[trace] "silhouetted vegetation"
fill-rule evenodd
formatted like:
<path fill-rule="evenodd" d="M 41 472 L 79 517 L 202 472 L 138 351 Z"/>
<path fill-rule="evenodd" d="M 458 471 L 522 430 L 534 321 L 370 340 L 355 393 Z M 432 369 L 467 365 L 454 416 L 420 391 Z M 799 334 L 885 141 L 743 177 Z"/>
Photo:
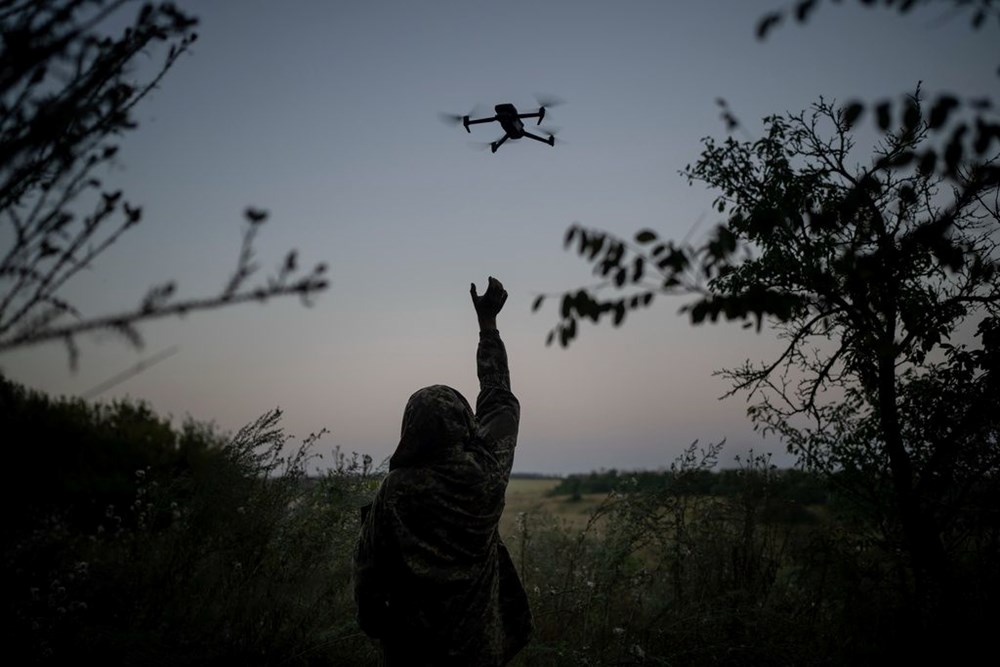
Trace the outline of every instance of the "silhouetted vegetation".
<path fill-rule="evenodd" d="M 660 477 L 673 483 L 639 489 L 638 475 L 615 474 L 616 489 L 593 511 L 582 529 L 564 521 L 565 514 L 521 512 L 508 542 L 529 594 L 536 618 L 537 634 L 516 665 L 643 664 L 720 665 L 807 665 L 881 664 L 896 659 L 926 660 L 928 642 L 919 639 L 898 581 L 907 573 L 893 546 L 882 541 L 850 499 L 833 496 L 825 505 L 804 505 L 791 501 L 786 471 L 775 470 L 766 456 L 750 454 L 733 470 L 720 474 L 727 488 L 706 494 L 688 491 L 702 485 L 717 462 L 720 446 L 691 447 Z M 941 653 L 957 663 L 974 656 L 988 640 L 997 580 L 982 552 L 972 557 L 982 578 L 967 582 L 962 624 L 952 624 L 941 638 Z M 997 539 L 997 527 L 980 533 L 982 538 Z"/>
<path fill-rule="evenodd" d="M 735 392 L 753 399 L 747 413 L 760 432 L 778 435 L 806 470 L 823 476 L 836 494 L 850 533 L 870 539 L 878 565 L 892 571 L 878 587 L 856 590 L 858 602 L 892 617 L 893 633 L 868 649 L 886 657 L 904 652 L 907 631 L 915 651 L 947 657 L 957 650 L 950 637 L 976 643 L 985 632 L 982 617 L 996 618 L 996 499 L 1000 493 L 1000 421 L 1000 254 L 1000 124 L 990 98 L 964 101 L 944 92 L 928 103 L 920 85 L 899 104 L 851 102 L 843 106 L 821 99 L 804 113 L 767 116 L 761 139 L 705 139 L 701 158 L 681 172 L 691 183 L 703 182 L 719 194 L 713 205 L 725 217 L 702 244 L 664 240 L 652 229 L 640 230 L 630 242 L 598 230 L 572 225 L 564 239 L 606 282 L 559 295 L 559 322 L 547 338 L 566 347 L 580 332 L 580 321 L 623 323 L 629 311 L 648 306 L 661 294 L 695 296 L 683 309 L 694 324 L 732 319 L 759 331 L 766 320 L 785 344 L 776 360 L 725 370 Z M 877 144 L 863 154 L 855 149 L 855 129 L 870 107 L 881 135 Z M 956 9 L 972 11 L 975 30 L 997 12 L 991 3 L 958 2 Z M 785 11 L 763 17 L 757 33 L 762 38 L 784 18 Z M 817 2 L 795 2 L 796 19 L 806 21 Z M 729 131 L 741 125 L 723 100 L 719 101 Z M 922 2 L 895 3 L 904 14 Z M 532 305 L 537 311 L 549 296 L 541 296 Z"/>
<path fill-rule="evenodd" d="M 135 307 L 110 314 L 94 314 L 64 296 L 66 285 L 96 261 L 126 232 L 142 221 L 142 208 L 102 182 L 103 169 L 115 163 L 120 137 L 137 128 L 133 109 L 159 86 L 162 79 L 196 40 L 196 20 L 169 2 L 141 4 L 120 0 L 48 0 L 6 3 L 0 9 L 0 232 L 11 245 L 0 254 L 0 352 L 48 341 L 63 341 L 73 366 L 78 358 L 77 336 L 99 330 L 113 331 L 138 348 L 143 342 L 136 324 L 147 320 L 286 295 L 299 295 L 305 303 L 327 287 L 324 264 L 301 274 L 296 251 L 289 251 L 272 276 L 255 286 L 248 281 L 258 270 L 252 244 L 268 213 L 248 207 L 241 249 L 232 276 L 216 295 L 176 299 L 177 283 L 170 281 L 150 287 Z M 110 34 L 107 23 L 130 7 L 136 9 L 136 19 L 119 34 Z M 145 81 L 133 77 L 139 61 L 156 53 L 162 57 L 161 63 Z"/>
<path fill-rule="evenodd" d="M 612 469 L 580 474 L 572 474 L 562 478 L 548 493 L 553 496 L 605 494 L 612 493 L 683 493 L 692 495 L 725 497 L 737 495 L 744 485 L 747 473 L 738 469 L 726 469 L 720 470 L 700 469 L 682 474 L 670 470 L 652 471 L 648 470 L 622 471 Z M 795 469 L 784 469 L 775 472 L 769 482 L 775 496 L 788 502 L 806 505 L 826 505 L 830 500 L 830 495 L 837 487 L 831 487 L 828 479 L 817 473 Z"/>
<path fill-rule="evenodd" d="M 209 425 L 189 422 L 176 429 L 142 403 L 87 404 L 79 400 L 52 400 L 4 380 L 0 386 L 0 431 L 10 468 L 3 494 L 3 624 L 21 661 L 49 664 L 94 660 L 103 664 L 210 664 L 234 660 L 244 664 L 355 664 L 372 650 L 356 628 L 350 589 L 350 556 L 358 525 L 358 507 L 375 486 L 369 459 L 335 453 L 329 473 L 316 479 L 305 477 L 316 435 L 296 446 L 280 429 L 280 411 L 272 411 L 233 435 L 222 434 Z"/>
<path fill-rule="evenodd" d="M 627 309 L 648 304 L 655 293 L 687 290 L 705 296 L 685 308 L 695 324 L 724 317 L 759 326 L 766 317 L 785 345 L 776 360 L 725 370 L 735 393 L 746 392 L 753 401 L 747 411 L 757 430 L 778 435 L 806 469 L 825 476 L 852 508 L 858 530 L 878 541 L 886 562 L 896 561 L 895 591 L 880 590 L 878 604 L 906 620 L 923 649 L 947 652 L 944 637 L 979 626 L 983 596 L 996 600 L 995 501 L 1000 483 L 1000 449 L 997 444 L 1000 409 L 1000 276 L 997 237 L 999 216 L 996 184 L 984 189 L 950 188 L 942 177 L 917 165 L 905 171 L 895 163 L 927 139 L 928 128 L 922 122 L 885 136 L 868 168 L 850 169 L 853 142 L 844 111 L 821 99 L 808 113 L 766 117 L 764 138 L 752 141 L 706 139 L 701 159 L 683 172 L 692 181 L 702 181 L 720 192 L 715 204 L 730 216 L 701 250 L 660 241 L 653 229 L 637 233 L 634 246 L 602 233 L 573 226 L 566 239 L 619 289 L 639 289 L 630 296 L 601 300 L 588 290 L 564 294 L 558 336 L 565 345 L 577 334 L 577 318 L 599 319 L 610 312 L 620 324 Z M 911 101 L 918 111 L 922 108 L 918 89 Z"/>
<path fill-rule="evenodd" d="M 0 428 L 18 473 L 4 489 L 3 622 L 30 664 L 62 664 L 71 659 L 140 665 L 212 663 L 342 665 L 376 664 L 375 648 L 356 625 L 349 573 L 361 506 L 371 498 L 380 475 L 366 458 L 335 453 L 329 474 L 307 477 L 315 436 L 297 445 L 281 432 L 277 410 L 232 435 L 192 421 L 177 428 L 140 403 L 88 404 L 78 400 L 47 398 L 4 380 Z M 865 506 L 817 473 L 776 469 L 765 456 L 750 453 L 734 469 L 716 470 L 721 446 L 692 447 L 660 472 L 605 471 L 562 479 L 557 492 L 585 496 L 587 503 L 557 503 L 559 511 L 527 510 L 515 515 L 505 537 L 530 598 L 537 631 L 514 665 L 649 664 L 718 665 L 871 664 L 895 657 L 914 637 L 900 581 L 908 570 L 896 547 L 873 526 Z M 987 557 L 1000 541 L 1000 522 L 986 513 L 978 525 L 966 524 L 979 543 L 964 542 L 963 571 L 952 582 L 962 587 L 967 625 L 951 635 L 956 656 L 988 637 L 998 576 Z M 995 485 L 985 481 L 968 496 L 983 507 L 996 507 Z M 59 447 L 59 458 L 37 443 Z M 583 506 L 585 514 L 567 522 Z"/>

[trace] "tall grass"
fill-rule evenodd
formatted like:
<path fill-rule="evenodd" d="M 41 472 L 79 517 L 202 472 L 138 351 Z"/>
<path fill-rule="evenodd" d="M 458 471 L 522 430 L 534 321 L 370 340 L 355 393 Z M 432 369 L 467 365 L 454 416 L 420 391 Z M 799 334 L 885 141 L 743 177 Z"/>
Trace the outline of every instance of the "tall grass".
<path fill-rule="evenodd" d="M 103 664 L 179 665 L 237 661 L 243 664 L 350 665 L 370 663 L 375 653 L 354 622 L 349 558 L 358 529 L 358 508 L 375 483 L 370 459 L 334 452 L 334 463 L 323 478 L 306 477 L 317 435 L 295 445 L 279 426 L 280 412 L 275 409 L 227 439 L 206 428 L 185 435 L 210 440 L 197 463 L 184 470 L 143 468 L 133 470 L 133 500 L 125 507 L 108 505 L 101 520 L 89 530 L 76 530 L 55 510 L 30 530 L 16 535 L 4 550 L 7 625 L 21 650 L 36 663 L 60 664 L 92 658 Z"/>
<path fill-rule="evenodd" d="M 373 495 L 379 476 L 368 458 L 335 452 L 323 477 L 307 476 L 321 432 L 298 443 L 282 432 L 277 409 L 231 436 L 191 421 L 176 430 L 141 405 L 89 407 L 73 401 L 46 401 L 0 386 L 0 431 L 13 434 L 8 442 L 24 445 L 37 433 L 59 433 L 58 451 L 115 451 L 116 456 L 86 458 L 88 467 L 63 470 L 43 458 L 11 470 L 36 487 L 17 505 L 17 485 L 6 487 L 2 622 L 19 654 L 35 665 L 92 660 L 115 665 L 375 665 L 378 651 L 357 627 L 350 583 L 351 557 L 359 527 L 359 507 Z M 905 593 L 906 565 L 863 517 L 836 502 L 816 507 L 798 503 L 766 456 L 750 454 L 726 480 L 726 493 L 704 493 L 706 473 L 716 465 L 721 446 L 691 446 L 670 467 L 666 484 L 649 484 L 620 473 L 613 490 L 597 504 L 565 502 L 593 508 L 582 524 L 539 509 L 519 513 L 506 537 L 531 602 L 537 632 L 513 662 L 516 666 L 643 665 L 813 665 L 873 664 L 900 657 L 915 631 Z M 997 570 L 981 554 L 995 552 L 996 526 L 977 532 L 989 548 L 968 555 L 961 592 L 969 592 L 964 638 L 985 637 L 996 618 Z"/>
<path fill-rule="evenodd" d="M 523 513 L 509 545 L 521 569 L 536 621 L 536 637 L 515 661 L 516 665 L 831 665 L 874 659 L 870 652 L 892 637 L 879 632 L 896 631 L 878 617 L 880 609 L 899 609 L 886 601 L 885 558 L 867 555 L 826 516 L 786 505 L 790 501 L 774 494 L 778 474 L 766 456 L 752 454 L 740 462 L 734 492 L 719 497 L 692 493 L 689 486 L 701 484 L 704 471 L 715 466 L 721 447 L 715 444 L 700 450 L 694 444 L 671 465 L 672 483 L 659 489 L 636 491 L 626 475 L 581 530 L 549 514 Z"/>

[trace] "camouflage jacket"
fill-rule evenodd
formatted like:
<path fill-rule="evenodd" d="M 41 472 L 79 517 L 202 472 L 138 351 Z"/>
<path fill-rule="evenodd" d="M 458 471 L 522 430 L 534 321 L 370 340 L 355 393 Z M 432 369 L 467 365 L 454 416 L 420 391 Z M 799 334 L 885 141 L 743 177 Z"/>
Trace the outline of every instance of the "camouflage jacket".
<path fill-rule="evenodd" d="M 461 393 L 440 384 L 424 388 L 412 395 L 404 412 L 400 443 L 390 462 L 390 469 L 365 516 L 354 556 L 354 591 L 359 624 L 366 633 L 382 640 L 386 664 L 488 666 L 503 665 L 524 646 L 533 627 L 526 596 L 498 529 L 516 444 L 520 407 L 510 388 L 506 351 L 497 331 L 481 332 L 476 361 L 480 386 L 475 415 Z"/>

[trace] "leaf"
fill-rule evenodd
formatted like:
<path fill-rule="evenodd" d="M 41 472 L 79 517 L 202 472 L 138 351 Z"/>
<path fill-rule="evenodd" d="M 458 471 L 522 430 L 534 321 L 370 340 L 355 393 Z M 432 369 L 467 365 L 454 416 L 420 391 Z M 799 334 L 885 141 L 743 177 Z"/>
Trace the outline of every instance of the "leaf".
<path fill-rule="evenodd" d="M 889 129 L 891 122 L 891 103 L 887 101 L 877 104 L 876 109 L 877 123 L 879 128 L 883 131 L 887 131 Z"/>
<path fill-rule="evenodd" d="M 573 297 L 568 293 L 563 295 L 563 298 L 560 307 L 560 313 L 561 317 L 565 319 L 570 317 L 572 311 L 573 303 Z"/>
<path fill-rule="evenodd" d="M 815 9 L 818 0 L 803 0 L 795 7 L 795 13 L 797 21 L 801 23 L 805 22 L 808 18 L 809 14 Z"/>
<path fill-rule="evenodd" d="M 864 105 L 859 102 L 853 102 L 845 107 L 843 111 L 843 120 L 846 126 L 849 128 L 853 127 L 856 122 L 861 116 L 864 110 Z"/>
<path fill-rule="evenodd" d="M 570 327 L 567 325 L 563 325 L 559 327 L 559 342 L 562 347 L 567 347 L 570 341 L 575 333 L 575 326 L 573 332 L 570 331 Z M 571 323 L 575 321 L 572 319 Z"/>
<path fill-rule="evenodd" d="M 948 116 L 953 110 L 959 106 L 959 102 L 955 97 L 948 95 L 940 95 L 929 113 L 928 127 L 933 130 L 938 128 L 945 124 Z"/>
<path fill-rule="evenodd" d="M 613 318 L 613 326 L 617 327 L 621 325 L 625 319 L 626 313 L 626 309 L 624 305 L 624 301 L 620 301 L 615 304 Z"/>
<path fill-rule="evenodd" d="M 534 301 L 531 308 L 531 312 L 536 312 L 541 306 L 545 299 L 545 295 L 539 295 Z"/>
<path fill-rule="evenodd" d="M 625 283 L 627 278 L 627 274 L 625 268 L 623 267 L 618 269 L 615 276 L 614 280 L 615 286 L 619 288 L 623 287 Z"/>
<path fill-rule="evenodd" d="M 253 207 L 247 207 L 244 212 L 244 217 L 252 224 L 259 224 L 264 222 L 267 218 L 269 214 L 266 210 Z"/>
<path fill-rule="evenodd" d="M 564 238 L 564 248 L 568 249 L 578 231 L 578 227 L 574 224 L 568 228 Z"/>
<path fill-rule="evenodd" d="M 639 282 L 643 278 L 644 274 L 644 267 L 645 261 L 642 256 L 637 256 L 634 261 L 632 283 Z"/>
<path fill-rule="evenodd" d="M 947 170 L 950 175 L 956 173 L 958 166 L 961 161 L 964 150 L 962 143 L 962 138 L 968 129 L 967 125 L 963 123 L 953 132 L 952 137 L 945 151 L 944 158 Z"/>
<path fill-rule="evenodd" d="M 783 15 L 779 12 L 773 12 L 765 15 L 758 23 L 756 30 L 756 35 L 759 40 L 765 39 L 768 33 L 783 19 Z"/>
<path fill-rule="evenodd" d="M 910 131 L 914 130 L 919 125 L 921 117 L 918 105 L 912 99 L 908 100 L 903 114 L 902 123 L 905 130 Z"/>
<path fill-rule="evenodd" d="M 597 256 L 600 252 L 604 245 L 606 238 L 604 234 L 598 234 L 591 236 L 589 243 L 588 261 L 594 261 Z"/>
<path fill-rule="evenodd" d="M 937 158 L 936 152 L 932 149 L 928 149 L 921 158 L 919 162 L 918 169 L 921 174 L 931 174 L 934 170 Z"/>
<path fill-rule="evenodd" d="M 550 346 L 552 343 L 554 339 L 555 334 L 555 330 L 550 330 L 546 337 L 545 344 L 546 346 Z"/>
<path fill-rule="evenodd" d="M 1000 141 L 1000 123 L 986 123 L 981 118 L 977 118 L 977 132 L 974 144 L 974 149 L 978 155 L 983 155 L 989 148 L 990 144 L 993 139 Z"/>
<path fill-rule="evenodd" d="M 637 233 L 635 237 L 636 242 L 642 244 L 646 244 L 656 240 L 657 239 L 657 235 L 655 231 L 648 229 L 644 229 Z"/>
<path fill-rule="evenodd" d="M 699 324 L 703 322 L 708 314 L 709 308 L 708 303 L 703 300 L 698 302 L 692 307 L 688 309 L 690 313 L 690 317 L 692 324 Z"/>
<path fill-rule="evenodd" d="M 884 158 L 879 161 L 879 166 L 882 168 L 897 168 L 909 165 L 913 160 L 915 156 L 912 151 L 903 151 L 903 152 Z"/>
<path fill-rule="evenodd" d="M 127 218 L 127 225 L 130 226 L 137 224 L 141 220 L 142 214 L 142 207 L 132 207 L 126 201 L 123 205 L 123 210 Z"/>

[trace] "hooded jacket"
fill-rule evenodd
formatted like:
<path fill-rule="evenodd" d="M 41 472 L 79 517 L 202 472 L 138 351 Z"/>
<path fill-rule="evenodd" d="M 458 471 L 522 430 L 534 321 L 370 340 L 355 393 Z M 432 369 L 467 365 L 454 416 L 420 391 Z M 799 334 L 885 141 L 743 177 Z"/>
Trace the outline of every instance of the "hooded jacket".
<path fill-rule="evenodd" d="M 477 357 L 477 373 L 481 384 L 475 414 L 460 392 L 443 385 L 428 386 L 411 395 L 404 412 L 400 442 L 390 461 L 390 469 L 364 519 L 355 554 L 354 589 L 359 624 L 366 633 L 382 640 L 386 664 L 502 666 L 525 645 L 533 627 L 526 595 L 498 531 L 517 438 L 520 405 L 510 389 L 506 351 L 497 331 L 481 331 Z"/>

